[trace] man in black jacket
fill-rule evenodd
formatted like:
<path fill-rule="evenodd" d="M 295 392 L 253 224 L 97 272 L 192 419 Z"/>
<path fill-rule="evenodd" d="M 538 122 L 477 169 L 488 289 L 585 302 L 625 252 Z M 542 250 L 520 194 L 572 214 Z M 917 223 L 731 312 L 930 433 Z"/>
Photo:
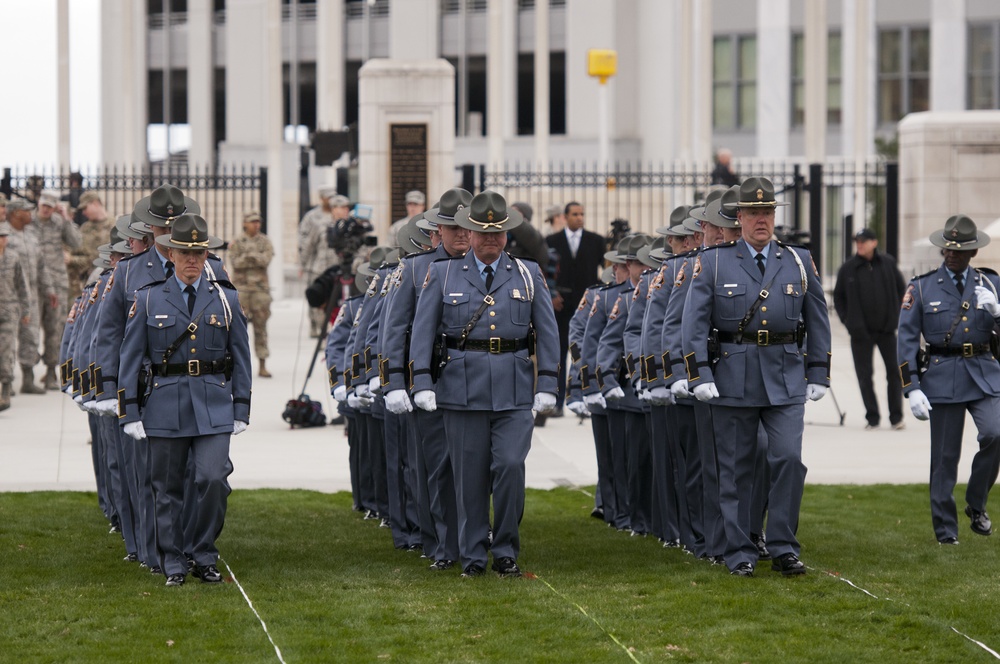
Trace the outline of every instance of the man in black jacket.
<path fill-rule="evenodd" d="M 546 243 L 558 254 L 558 266 L 556 274 L 556 295 L 552 298 L 560 339 L 560 370 L 556 410 L 550 417 L 561 417 L 565 397 L 569 323 L 586 288 L 598 282 L 599 271 L 604 265 L 605 240 L 602 236 L 584 229 L 584 208 L 579 202 L 569 202 L 565 208 L 566 226 L 564 230 L 546 237 Z"/>
<path fill-rule="evenodd" d="M 900 306 L 907 285 L 892 257 L 877 250 L 878 240 L 872 229 L 864 228 L 855 235 L 856 255 L 844 263 L 839 270 L 834 295 L 834 303 L 838 316 L 849 332 L 854 363 L 859 385 L 866 410 L 867 429 L 877 429 L 880 421 L 879 409 L 872 383 L 873 363 L 873 350 L 877 346 L 886 366 L 889 418 L 893 429 L 900 430 L 904 428 L 902 409 L 902 391 L 896 352 L 896 335 Z"/>

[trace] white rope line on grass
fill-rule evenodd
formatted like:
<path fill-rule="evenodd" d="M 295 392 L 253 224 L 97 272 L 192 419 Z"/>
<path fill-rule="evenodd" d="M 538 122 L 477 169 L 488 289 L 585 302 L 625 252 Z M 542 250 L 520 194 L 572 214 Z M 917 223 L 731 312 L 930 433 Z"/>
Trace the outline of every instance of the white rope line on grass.
<path fill-rule="evenodd" d="M 544 583 L 550 590 L 570 604 L 574 606 L 585 616 L 589 619 L 629 656 L 630 659 L 637 664 L 640 664 L 638 659 L 634 655 L 623 643 L 604 627 L 580 605 L 567 597 L 562 593 L 557 590 L 543 578 L 536 576 L 536 578 Z"/>
<path fill-rule="evenodd" d="M 265 623 L 251 601 L 232 569 L 226 561 L 220 557 L 219 559 L 224 565 L 252 611 L 257 618 L 261 625 L 265 634 L 271 643 L 274 649 L 279 662 L 286 664 L 278 647 L 271 636 Z"/>
<path fill-rule="evenodd" d="M 825 570 L 820 570 L 825 574 L 837 580 L 841 581 L 875 599 L 880 599 L 886 601 L 895 601 L 889 598 L 880 598 L 869 591 L 857 585 L 848 579 L 844 577 Z M 981 642 L 956 629 L 954 626 L 948 625 L 949 629 L 973 643 L 992 655 L 996 659 L 1000 660 L 1000 654 Z M 906 606 L 912 608 L 908 603 L 902 603 Z M 808 569 L 816 571 L 815 568 L 808 567 Z"/>

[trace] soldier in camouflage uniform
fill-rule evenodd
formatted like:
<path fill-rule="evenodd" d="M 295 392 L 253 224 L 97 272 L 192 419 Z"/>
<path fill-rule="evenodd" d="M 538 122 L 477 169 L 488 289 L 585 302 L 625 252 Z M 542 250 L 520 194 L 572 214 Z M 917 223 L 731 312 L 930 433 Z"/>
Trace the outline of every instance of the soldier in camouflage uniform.
<path fill-rule="evenodd" d="M 36 207 L 25 199 L 11 201 L 8 211 L 10 218 L 11 233 L 7 245 L 21 256 L 21 267 L 25 274 L 31 292 L 30 313 L 25 323 L 22 319 L 18 326 L 18 360 L 25 378 L 22 382 L 21 393 L 34 394 L 43 394 L 45 390 L 33 382 L 32 367 L 39 362 L 40 316 L 39 310 L 43 301 L 53 306 L 57 301 L 57 293 L 51 279 L 45 256 L 42 251 L 37 237 L 29 228 L 32 223 L 32 212 Z"/>
<path fill-rule="evenodd" d="M 60 386 L 56 373 L 63 329 L 68 311 L 69 292 L 69 280 L 66 267 L 65 251 L 79 248 L 83 242 L 80 231 L 73 222 L 56 211 L 59 206 L 58 194 L 50 190 L 43 190 L 30 232 L 35 233 L 44 256 L 51 280 L 56 292 L 56 302 L 44 301 L 40 303 L 40 323 L 44 336 L 43 359 L 47 368 L 44 381 L 46 389 L 58 390 Z M 72 291 L 72 298 L 78 294 Z"/>
<path fill-rule="evenodd" d="M 67 267 L 71 292 L 78 292 L 87 281 L 93 269 L 93 262 L 98 256 L 98 247 L 107 241 L 110 232 L 114 224 L 114 220 L 107 212 L 99 195 L 93 191 L 87 191 L 80 198 L 78 208 L 82 213 L 86 220 L 79 228 L 82 239 L 82 245 L 73 250 Z"/>
<path fill-rule="evenodd" d="M 0 393 L 0 411 L 8 409 L 11 403 L 13 375 L 14 342 L 18 321 L 26 321 L 30 315 L 30 292 L 24 271 L 21 266 L 21 259 L 17 252 L 7 247 L 11 227 L 5 222 L 0 222 L 0 385 L 3 389 Z"/>
<path fill-rule="evenodd" d="M 244 234 L 231 243 L 229 250 L 229 263 L 234 284 L 238 289 L 240 302 L 254 331 L 254 349 L 259 361 L 259 377 L 272 377 L 266 367 L 266 360 L 269 355 L 266 324 L 271 314 L 270 307 L 272 299 L 269 289 L 269 283 L 267 270 L 274 253 L 271 241 L 260 231 L 262 220 L 260 212 L 252 211 L 244 216 Z"/>
<path fill-rule="evenodd" d="M 299 248 L 299 256 L 305 281 L 310 284 L 329 267 L 340 264 L 341 260 L 335 249 L 329 247 L 327 239 L 327 229 L 338 220 L 347 219 L 350 213 L 349 200 L 346 196 L 334 195 L 328 199 L 324 199 L 323 209 L 329 208 L 329 212 L 322 217 L 317 217 L 311 221 L 307 230 L 303 228 L 306 224 L 306 218 L 300 227 Z M 326 311 L 322 306 L 311 310 L 310 315 L 312 336 L 318 337 L 324 328 Z M 303 236 L 304 229 L 308 232 Z"/>

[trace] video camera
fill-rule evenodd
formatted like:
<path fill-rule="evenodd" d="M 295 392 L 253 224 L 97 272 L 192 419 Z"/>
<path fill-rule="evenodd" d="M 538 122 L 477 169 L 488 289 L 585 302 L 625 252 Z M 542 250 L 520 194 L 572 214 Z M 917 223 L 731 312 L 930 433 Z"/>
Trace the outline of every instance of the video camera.
<path fill-rule="evenodd" d="M 629 221 L 625 219 L 619 218 L 611 221 L 611 228 L 606 239 L 606 248 L 610 251 L 615 249 L 620 241 L 632 232 Z"/>
<path fill-rule="evenodd" d="M 359 249 L 363 246 L 376 246 L 377 238 L 370 234 L 373 229 L 370 219 L 372 212 L 372 207 L 368 205 L 356 204 L 348 218 L 338 220 L 327 229 L 327 241 L 328 247 L 335 250 L 345 266 L 350 264 Z"/>
<path fill-rule="evenodd" d="M 809 246 L 811 239 L 811 234 L 809 230 L 799 229 L 782 225 L 774 227 L 774 234 L 777 240 L 783 243 L 805 246 Z"/>

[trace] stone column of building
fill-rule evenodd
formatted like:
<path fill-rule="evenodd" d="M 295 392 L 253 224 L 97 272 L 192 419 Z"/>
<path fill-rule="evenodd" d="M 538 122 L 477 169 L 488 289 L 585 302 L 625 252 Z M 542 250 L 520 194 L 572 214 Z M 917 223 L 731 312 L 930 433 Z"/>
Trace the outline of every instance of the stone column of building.
<path fill-rule="evenodd" d="M 550 13 L 549 0 L 536 0 L 535 5 L 534 98 L 534 128 L 536 169 L 547 172 L 550 162 L 549 150 L 550 104 L 549 92 L 550 80 L 549 17 Z"/>
<path fill-rule="evenodd" d="M 685 135 L 692 138 L 687 158 L 706 162 L 711 158 L 713 129 L 712 96 L 713 27 L 712 2 L 696 2 L 692 15 L 691 31 L 694 36 L 692 45 L 693 65 L 691 72 L 693 79 L 691 92 L 693 120 Z"/>
<path fill-rule="evenodd" d="M 592 49 L 615 49 L 616 45 L 613 38 L 617 7 L 612 3 L 601 0 L 566 0 L 566 134 L 586 143 L 584 158 L 589 166 L 597 159 L 599 129 L 598 124 L 598 94 L 599 82 L 587 74 L 587 50 Z M 608 121 L 611 145 L 610 159 L 614 159 L 614 145 L 616 121 L 614 104 L 609 104 Z M 616 91 L 616 78 L 612 77 L 606 84 L 609 99 L 614 99 Z"/>
<path fill-rule="evenodd" d="M 842 144 L 843 154 L 854 161 L 856 168 L 861 168 L 867 156 L 873 152 L 875 81 L 875 65 L 871 55 L 874 51 L 874 6 L 871 0 L 843 0 L 842 70 L 843 78 L 841 87 L 843 92 Z M 845 206 L 845 210 L 851 210 L 857 228 L 860 220 L 865 220 L 865 188 L 855 187 L 853 203 Z"/>
<path fill-rule="evenodd" d="M 213 104 L 214 100 L 213 71 L 214 73 L 212 32 L 213 18 L 213 0 L 189 0 L 188 5 L 187 38 L 187 83 L 188 87 L 187 104 L 187 115 L 191 133 L 191 144 L 188 155 L 188 160 L 191 165 L 200 168 L 204 168 L 213 162 L 215 153 Z"/>
<path fill-rule="evenodd" d="M 408 0 L 404 2 L 393 2 L 389 14 L 389 58 L 399 60 L 429 60 L 438 58 L 440 20 L 439 3 L 434 0 Z"/>
<path fill-rule="evenodd" d="M 826 154 L 828 56 L 827 0 L 812 0 L 805 5 L 804 56 L 805 81 L 805 116 L 804 120 L 805 140 L 805 154 L 810 163 L 822 162 Z"/>
<path fill-rule="evenodd" d="M 930 61 L 930 111 L 962 111 L 966 109 L 966 57 L 967 49 L 966 0 L 931 0 Z"/>
<path fill-rule="evenodd" d="M 516 9 L 515 0 L 488 0 L 487 97 L 487 133 L 489 154 L 488 165 L 493 166 L 502 164 L 504 159 L 504 142 L 515 134 L 514 128 L 516 120 L 516 86 L 517 58 Z"/>
<path fill-rule="evenodd" d="M 790 112 L 791 107 L 790 88 L 791 41 L 790 36 L 790 9 L 789 0 L 758 0 L 757 11 L 757 83 L 756 155 L 765 158 L 780 158 L 787 156 L 789 148 Z"/>
<path fill-rule="evenodd" d="M 101 104 L 101 157 L 104 163 L 130 164 L 143 164 L 147 159 L 146 143 L 147 109 L 146 2 L 139 0 L 100 3 L 102 38 L 100 42 L 101 80 L 100 94 Z"/>
<path fill-rule="evenodd" d="M 686 70 L 687 64 L 682 53 L 682 35 L 685 31 L 681 26 L 681 9 L 677 4 L 655 0 L 640 0 L 636 25 L 639 46 L 638 55 L 639 80 L 643 82 L 637 88 L 639 111 L 639 134 L 642 138 L 642 160 L 664 162 L 672 160 L 675 155 L 675 129 L 683 108 L 690 108 L 690 97 L 683 96 L 680 78 L 691 76 Z"/>
<path fill-rule="evenodd" d="M 317 36 L 316 42 L 317 46 L 317 128 L 323 130 L 339 130 L 344 126 L 345 82 L 344 0 L 318 0 L 316 24 Z"/>
<path fill-rule="evenodd" d="M 58 158 L 60 169 L 67 169 L 70 163 L 70 87 L 69 46 L 70 42 L 69 21 L 69 0 L 58 0 L 56 9 L 57 17 L 57 37 L 56 41 L 57 55 L 57 130 Z"/>

